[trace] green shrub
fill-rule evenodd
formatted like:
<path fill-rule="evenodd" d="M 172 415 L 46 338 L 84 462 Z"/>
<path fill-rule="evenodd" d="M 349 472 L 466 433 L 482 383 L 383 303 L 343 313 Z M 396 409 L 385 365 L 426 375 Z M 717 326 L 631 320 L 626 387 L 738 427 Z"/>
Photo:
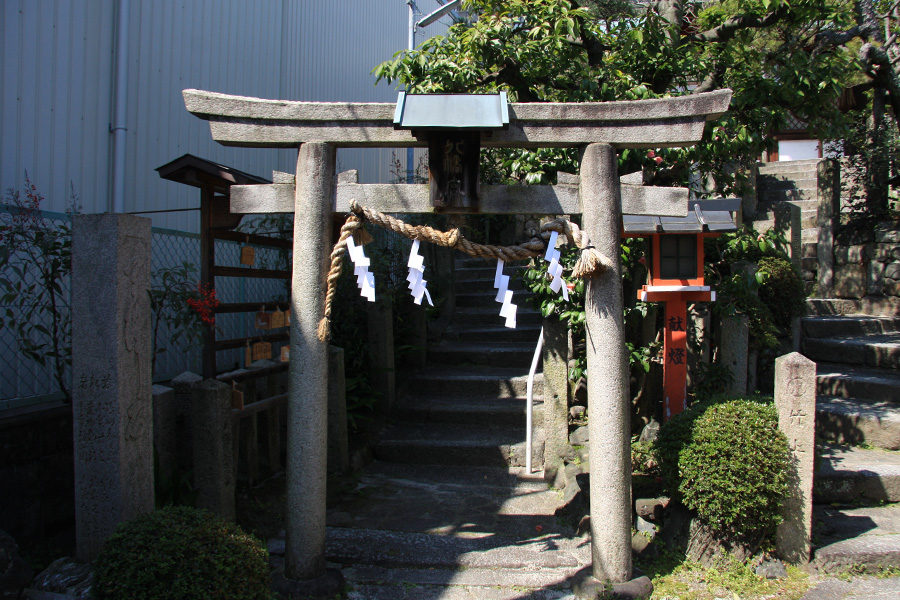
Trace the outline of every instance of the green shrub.
<path fill-rule="evenodd" d="M 763 274 L 763 280 L 758 289 L 759 298 L 766 304 L 776 325 L 783 330 L 789 330 L 793 318 L 802 315 L 805 310 L 805 293 L 803 281 L 788 260 L 775 257 L 763 257 L 758 262 L 759 273 Z"/>
<path fill-rule="evenodd" d="M 749 535 L 769 530 L 780 522 L 779 507 L 787 491 L 787 470 L 790 464 L 790 456 L 786 438 L 777 426 L 777 416 L 773 404 L 749 399 L 737 399 L 697 405 L 671 419 L 662 427 L 656 445 L 662 475 L 672 492 L 706 524 L 715 530 L 726 534 Z"/>
<path fill-rule="evenodd" d="M 183 506 L 171 506 L 138 517 L 120 525 L 104 545 L 95 563 L 94 597 L 98 599 L 133 600 L 196 600 L 201 599 L 244 600 L 261 600 L 271 598 L 267 550 L 259 540 L 243 532 L 239 527 L 205 511 Z"/>

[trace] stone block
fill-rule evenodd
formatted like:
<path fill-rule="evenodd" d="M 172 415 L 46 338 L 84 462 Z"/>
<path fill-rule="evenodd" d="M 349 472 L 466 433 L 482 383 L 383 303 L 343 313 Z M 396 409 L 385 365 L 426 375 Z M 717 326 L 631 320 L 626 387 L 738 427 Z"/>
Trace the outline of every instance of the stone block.
<path fill-rule="evenodd" d="M 76 553 L 78 560 L 89 562 L 95 558 L 103 543 L 119 523 L 154 509 L 153 464 L 153 432 L 149 288 L 151 231 L 149 219 L 119 214 L 75 215 L 73 222 L 72 265 L 72 400 L 75 461 Z"/>
<path fill-rule="evenodd" d="M 882 293 L 886 296 L 900 296 L 900 280 L 894 279 L 886 279 L 882 289 Z M 896 315 L 896 312 L 892 313 Z M 884 313 L 887 314 L 892 314 L 890 313 Z M 896 310 L 896 307 L 893 309 Z"/>
<path fill-rule="evenodd" d="M 173 481 L 177 476 L 179 468 L 177 429 L 178 415 L 174 389 L 160 385 L 152 385 L 153 429 L 154 448 L 156 452 L 158 464 L 158 473 L 165 481 Z"/>
<path fill-rule="evenodd" d="M 872 261 L 889 262 L 891 259 L 891 255 L 895 245 L 891 244 L 878 243 L 867 246 L 867 258 Z"/>
<path fill-rule="evenodd" d="M 885 265 L 883 275 L 886 278 L 895 280 L 900 279 L 900 262 L 892 262 Z"/>
<path fill-rule="evenodd" d="M 194 387 L 192 397 L 192 413 L 194 445 L 194 485 L 197 492 L 197 507 L 209 510 L 227 520 L 233 521 L 235 514 L 235 470 L 233 450 L 231 405 L 231 386 L 213 379 L 209 379 L 202 382 Z"/>
<path fill-rule="evenodd" d="M 815 454 L 816 366 L 814 362 L 796 352 L 776 358 L 775 391 L 775 403 L 779 418 L 779 427 L 787 437 L 792 457 L 788 475 L 790 492 L 782 504 L 783 523 L 778 526 L 776 534 L 776 544 L 780 555 L 789 562 L 804 564 L 809 562 L 811 548 L 813 485 Z"/>
<path fill-rule="evenodd" d="M 544 462 L 544 470 L 551 471 L 561 466 L 560 451 L 569 445 L 568 430 L 569 386 L 568 381 L 569 335 L 568 327 L 554 317 L 543 321 L 543 375 L 544 379 L 543 402 L 543 427 L 545 435 Z"/>
<path fill-rule="evenodd" d="M 733 378 L 728 390 L 729 393 L 742 395 L 747 393 L 747 385 L 749 346 L 749 321 L 747 315 L 734 315 L 723 317 L 720 329 L 720 339 L 718 345 L 721 363 L 729 368 L 732 374 Z"/>
<path fill-rule="evenodd" d="M 900 243 L 900 230 L 893 229 L 889 230 L 875 229 L 874 236 L 875 243 L 890 243 L 895 244 Z"/>
<path fill-rule="evenodd" d="M 891 258 L 896 261 L 900 260 L 900 246 L 895 246 L 897 247 L 894 247 L 891 253 Z"/>
<path fill-rule="evenodd" d="M 839 298 L 859 299 L 865 296 L 866 289 L 867 275 L 865 266 L 860 264 L 843 264 L 835 267 L 834 274 L 834 295 Z"/>
<path fill-rule="evenodd" d="M 834 257 L 835 265 L 860 264 L 865 262 L 867 253 L 867 244 L 859 244 L 850 246 L 843 245 L 834 247 Z"/>
<path fill-rule="evenodd" d="M 873 261 L 868 264 L 867 275 L 867 293 L 871 295 L 881 295 L 883 292 L 884 278 L 883 274 L 884 270 L 884 263 Z"/>

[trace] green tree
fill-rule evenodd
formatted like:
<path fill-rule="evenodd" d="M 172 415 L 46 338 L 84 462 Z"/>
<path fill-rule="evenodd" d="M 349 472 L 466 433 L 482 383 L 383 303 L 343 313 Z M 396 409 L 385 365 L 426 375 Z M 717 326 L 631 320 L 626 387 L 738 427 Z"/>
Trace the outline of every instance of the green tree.
<path fill-rule="evenodd" d="M 472 17 L 452 26 L 445 37 L 433 37 L 414 50 L 398 52 L 393 59 L 374 68 L 377 78 L 400 83 L 413 92 L 467 92 L 507 90 L 512 101 L 601 101 L 639 99 L 702 92 L 727 87 L 735 90 L 730 112 L 707 126 L 703 140 L 693 148 L 661 150 L 652 157 L 643 152 L 623 150 L 619 161 L 622 172 L 650 169 L 657 185 L 692 185 L 696 191 L 718 194 L 740 193 L 742 180 L 735 167 L 754 161 L 770 141 L 770 134 L 785 126 L 792 116 L 808 122 L 812 131 L 827 139 L 840 138 L 845 121 L 837 107 L 842 90 L 860 76 L 855 53 L 847 44 L 816 45 L 820 39 L 853 23 L 853 8 L 836 0 L 731 0 L 709 3 L 680 0 L 654 0 L 645 5 L 599 0 L 470 0 L 462 5 Z M 531 183 L 553 181 L 556 171 L 577 169 L 573 151 L 545 150 L 537 157 L 529 151 L 489 152 L 485 172 Z"/>

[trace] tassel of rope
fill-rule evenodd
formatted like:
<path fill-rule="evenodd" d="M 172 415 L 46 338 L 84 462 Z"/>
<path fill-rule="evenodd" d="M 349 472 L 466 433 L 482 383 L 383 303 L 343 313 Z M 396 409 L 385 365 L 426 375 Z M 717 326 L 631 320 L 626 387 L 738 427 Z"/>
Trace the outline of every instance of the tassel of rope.
<path fill-rule="evenodd" d="M 331 268 L 328 274 L 324 316 L 319 324 L 317 333 L 320 341 L 326 341 L 330 336 L 330 319 L 336 284 L 341 272 L 341 262 L 346 249 L 347 240 L 352 234 L 357 245 L 364 245 L 373 239 L 363 227 L 364 220 L 413 240 L 425 241 L 458 250 L 472 257 L 490 259 L 499 259 L 507 262 L 542 256 L 546 251 L 551 230 L 563 235 L 581 249 L 581 254 L 573 270 L 573 276 L 583 278 L 602 273 L 613 266 L 613 262 L 593 247 L 586 236 L 576 224 L 564 219 L 556 219 L 541 226 L 541 234 L 528 242 L 512 246 L 502 246 L 478 244 L 465 239 L 457 228 L 444 233 L 429 226 L 413 226 L 391 216 L 365 207 L 352 200 L 350 206 L 352 213 L 342 227 L 340 236 L 331 254 Z"/>

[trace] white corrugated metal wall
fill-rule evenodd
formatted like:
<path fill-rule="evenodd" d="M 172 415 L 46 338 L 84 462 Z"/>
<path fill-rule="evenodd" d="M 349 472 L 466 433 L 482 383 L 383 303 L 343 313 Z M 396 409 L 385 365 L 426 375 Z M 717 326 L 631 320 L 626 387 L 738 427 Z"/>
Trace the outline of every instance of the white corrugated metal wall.
<path fill-rule="evenodd" d="M 126 180 L 125 211 L 160 210 L 198 206 L 199 193 L 192 188 L 161 180 L 153 169 L 183 154 L 190 153 L 269 178 L 273 169 L 294 171 L 294 151 L 226 148 L 212 142 L 206 123 L 186 113 L 180 91 L 189 88 L 260 97 L 325 101 L 395 101 L 396 91 L 388 85 L 375 86 L 370 69 L 407 45 L 407 6 L 403 0 L 259 0 L 129 0 Z M 21 186 L 25 169 L 46 198 L 45 210 L 64 211 L 72 184 L 86 212 L 105 212 L 110 206 L 113 101 L 117 0 L 3 0 L 0 4 L 0 77 L 0 190 Z M 362 181 L 388 181 L 391 150 L 347 151 L 339 152 L 340 169 L 359 168 Z M 183 230 L 197 229 L 195 212 L 154 215 L 154 225 Z M 438 0 L 420 0 L 420 8 L 426 13 L 438 7 Z M 430 36 L 446 28 L 438 23 L 425 31 Z"/>

